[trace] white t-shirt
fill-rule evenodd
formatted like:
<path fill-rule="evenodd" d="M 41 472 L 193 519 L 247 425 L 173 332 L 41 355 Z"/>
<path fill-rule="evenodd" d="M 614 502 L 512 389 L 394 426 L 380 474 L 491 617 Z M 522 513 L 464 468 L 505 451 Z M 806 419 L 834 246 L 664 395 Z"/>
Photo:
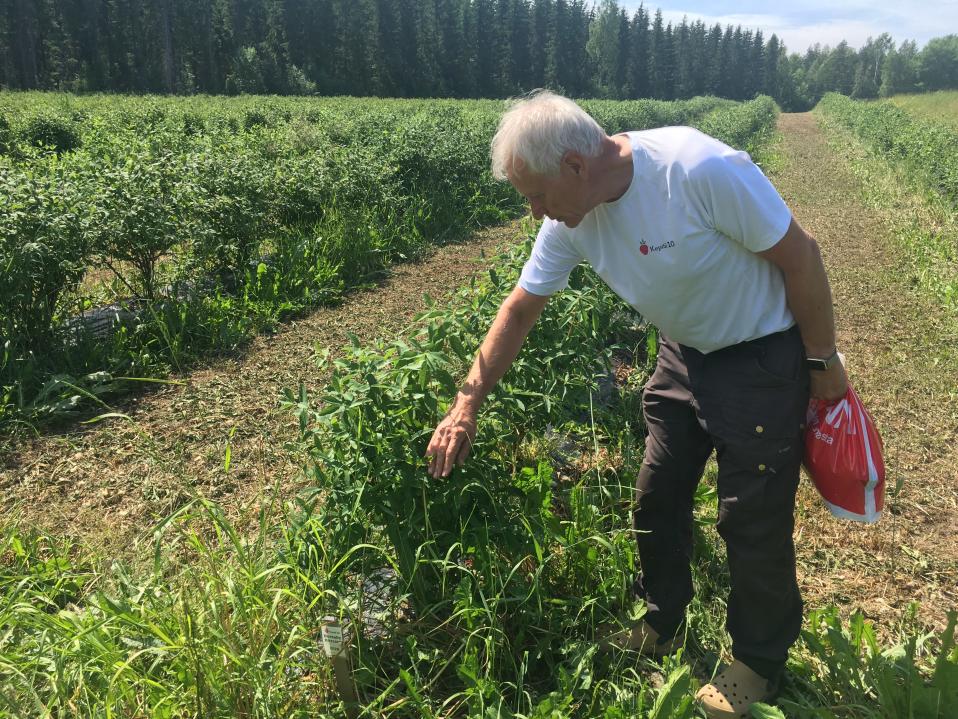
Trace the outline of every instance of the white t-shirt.
<path fill-rule="evenodd" d="M 787 306 L 783 275 L 778 267 L 754 253 L 774 246 L 787 232 L 792 216 L 782 198 L 749 156 L 689 127 L 670 127 L 627 133 L 632 145 L 634 173 L 629 189 L 617 200 L 598 205 L 573 229 L 547 217 L 542 224 L 530 256 L 521 273 L 519 285 L 530 293 L 545 297 L 566 287 L 571 270 L 585 259 L 603 280 L 621 297 L 673 341 L 707 352 L 790 328 L 796 322 Z"/>

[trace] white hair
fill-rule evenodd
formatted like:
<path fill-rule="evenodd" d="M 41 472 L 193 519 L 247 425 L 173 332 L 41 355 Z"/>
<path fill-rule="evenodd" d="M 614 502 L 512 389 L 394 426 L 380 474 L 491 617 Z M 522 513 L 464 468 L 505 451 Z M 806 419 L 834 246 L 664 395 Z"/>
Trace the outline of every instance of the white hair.
<path fill-rule="evenodd" d="M 545 90 L 537 90 L 511 102 L 509 108 L 500 121 L 497 131 L 491 143 L 492 173 L 497 180 L 506 180 L 511 170 L 524 168 L 537 175 L 555 176 L 559 173 L 562 157 L 567 151 L 574 151 L 586 157 L 594 157 L 599 154 L 606 134 L 594 119 L 572 100 Z"/>

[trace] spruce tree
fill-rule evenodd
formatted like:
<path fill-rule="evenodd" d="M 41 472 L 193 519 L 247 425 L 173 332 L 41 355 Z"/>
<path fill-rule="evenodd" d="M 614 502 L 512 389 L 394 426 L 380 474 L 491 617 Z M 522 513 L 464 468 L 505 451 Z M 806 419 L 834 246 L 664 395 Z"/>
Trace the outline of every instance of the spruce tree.
<path fill-rule="evenodd" d="M 535 88 L 542 87 L 548 84 L 546 78 L 555 36 L 555 17 L 552 0 L 533 0 L 531 11 L 531 27 L 528 41 L 530 70 L 529 77 L 529 88 Z"/>
<path fill-rule="evenodd" d="M 588 40 L 586 47 L 594 77 L 594 91 L 601 97 L 618 97 L 619 93 L 618 80 L 620 64 L 624 56 L 621 45 L 619 9 L 617 0 L 603 0 L 589 26 Z"/>
<path fill-rule="evenodd" d="M 649 15 L 641 3 L 632 20 L 630 29 L 631 39 L 630 46 L 628 78 L 628 97 L 633 99 L 647 97 L 651 94 L 650 79 L 650 42 Z"/>

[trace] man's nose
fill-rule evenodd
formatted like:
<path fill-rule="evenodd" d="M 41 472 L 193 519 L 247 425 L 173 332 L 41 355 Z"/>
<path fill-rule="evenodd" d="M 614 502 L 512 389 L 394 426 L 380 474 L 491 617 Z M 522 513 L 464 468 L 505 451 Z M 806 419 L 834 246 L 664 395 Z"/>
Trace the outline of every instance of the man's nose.
<path fill-rule="evenodd" d="M 541 220 L 545 213 L 544 209 L 544 205 L 540 202 L 536 200 L 530 202 L 530 207 L 533 217 L 537 220 Z"/>

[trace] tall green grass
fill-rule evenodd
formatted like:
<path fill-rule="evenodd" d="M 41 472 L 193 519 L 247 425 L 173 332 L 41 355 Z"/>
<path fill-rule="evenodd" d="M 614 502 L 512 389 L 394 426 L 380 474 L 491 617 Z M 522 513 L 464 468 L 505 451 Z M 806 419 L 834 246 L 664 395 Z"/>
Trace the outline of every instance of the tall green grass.
<path fill-rule="evenodd" d="M 952 127 L 958 131 L 958 91 L 939 91 L 927 93 L 898 95 L 889 98 L 888 101 L 912 113 Z"/>

